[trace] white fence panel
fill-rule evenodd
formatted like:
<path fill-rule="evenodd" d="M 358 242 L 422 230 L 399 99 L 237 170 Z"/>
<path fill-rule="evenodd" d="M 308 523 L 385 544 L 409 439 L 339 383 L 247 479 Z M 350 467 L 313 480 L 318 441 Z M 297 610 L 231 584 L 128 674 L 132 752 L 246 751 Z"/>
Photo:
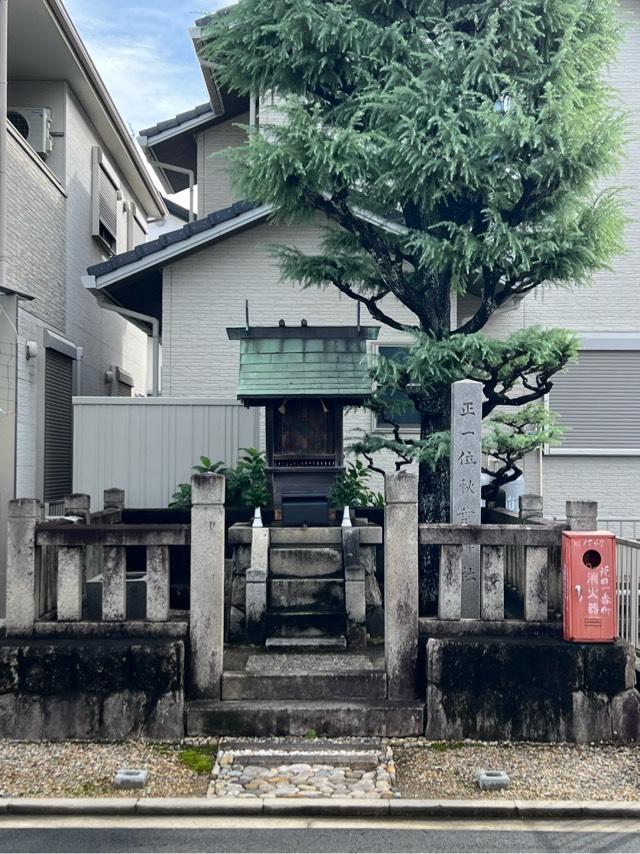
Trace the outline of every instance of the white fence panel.
<path fill-rule="evenodd" d="M 101 509 L 103 490 L 112 486 L 125 489 L 127 507 L 141 508 L 166 507 L 178 483 L 189 481 L 192 466 L 204 455 L 229 465 L 236 465 L 240 447 L 259 447 L 259 408 L 248 409 L 236 401 L 199 398 L 130 398 L 74 397 L 74 442 L 73 491 L 90 494 L 92 510 Z"/>
<path fill-rule="evenodd" d="M 619 635 L 634 645 L 640 655 L 640 542 L 622 539 L 617 539 L 617 573 L 619 612 Z"/>

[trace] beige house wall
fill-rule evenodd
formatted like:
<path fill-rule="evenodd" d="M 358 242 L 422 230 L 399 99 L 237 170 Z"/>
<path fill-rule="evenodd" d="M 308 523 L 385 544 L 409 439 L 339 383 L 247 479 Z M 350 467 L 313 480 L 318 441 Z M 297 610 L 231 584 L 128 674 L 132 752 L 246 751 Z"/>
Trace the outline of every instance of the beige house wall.
<path fill-rule="evenodd" d="M 228 160 L 221 152 L 228 148 L 240 146 L 246 141 L 246 133 L 239 125 L 249 125 L 249 112 L 237 117 L 213 126 L 197 135 L 198 215 L 199 219 L 214 211 L 227 207 L 240 198 L 232 189 L 228 172 Z"/>

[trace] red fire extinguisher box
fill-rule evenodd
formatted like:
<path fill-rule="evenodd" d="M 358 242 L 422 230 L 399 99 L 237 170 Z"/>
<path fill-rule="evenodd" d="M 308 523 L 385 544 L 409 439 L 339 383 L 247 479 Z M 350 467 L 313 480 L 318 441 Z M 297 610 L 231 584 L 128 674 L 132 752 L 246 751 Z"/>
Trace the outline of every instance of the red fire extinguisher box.
<path fill-rule="evenodd" d="M 613 533 L 598 531 L 592 532 L 572 531 L 562 533 L 563 609 L 563 632 L 565 640 L 584 642 L 613 642 L 617 635 L 616 539 Z"/>

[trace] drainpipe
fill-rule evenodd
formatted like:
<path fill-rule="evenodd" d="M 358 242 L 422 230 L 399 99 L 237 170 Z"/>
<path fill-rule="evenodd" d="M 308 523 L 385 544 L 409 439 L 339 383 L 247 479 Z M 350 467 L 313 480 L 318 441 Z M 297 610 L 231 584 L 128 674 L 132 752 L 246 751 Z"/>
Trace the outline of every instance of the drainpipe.
<path fill-rule="evenodd" d="M 160 376 L 160 347 L 159 322 L 155 317 L 118 306 L 100 299 L 99 303 L 101 307 L 107 310 L 112 311 L 126 318 L 143 321 L 150 324 L 152 328 L 153 354 L 152 377 L 152 396 L 159 396 Z"/>
<path fill-rule="evenodd" d="M 8 0 L 0 0 L 0 288 L 8 287 L 7 270 L 7 246 L 8 178 L 7 125 L 8 93 Z"/>
<path fill-rule="evenodd" d="M 186 168 L 176 166 L 172 164 L 161 162 L 154 159 L 151 164 L 160 168 L 182 174 L 186 174 L 189 179 L 189 222 L 192 223 L 195 217 L 194 208 L 194 195 L 195 175 L 194 171 Z"/>

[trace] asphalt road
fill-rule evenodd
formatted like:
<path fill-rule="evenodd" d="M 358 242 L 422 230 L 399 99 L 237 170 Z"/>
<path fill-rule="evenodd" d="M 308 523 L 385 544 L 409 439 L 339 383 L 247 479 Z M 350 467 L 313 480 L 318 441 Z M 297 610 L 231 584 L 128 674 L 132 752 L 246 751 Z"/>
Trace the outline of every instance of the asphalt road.
<path fill-rule="evenodd" d="M 181 828 L 159 827 L 0 827 L 0 852 L 147 852 L 297 852 L 436 852 L 600 852 L 640 852 L 640 831 L 625 832 L 615 829 L 615 823 L 607 829 L 581 831 L 576 827 L 570 831 L 551 829 L 504 830 L 498 822 L 493 829 L 447 826 L 422 828 L 412 827 L 377 827 L 371 823 L 360 827 L 211 827 Z"/>

